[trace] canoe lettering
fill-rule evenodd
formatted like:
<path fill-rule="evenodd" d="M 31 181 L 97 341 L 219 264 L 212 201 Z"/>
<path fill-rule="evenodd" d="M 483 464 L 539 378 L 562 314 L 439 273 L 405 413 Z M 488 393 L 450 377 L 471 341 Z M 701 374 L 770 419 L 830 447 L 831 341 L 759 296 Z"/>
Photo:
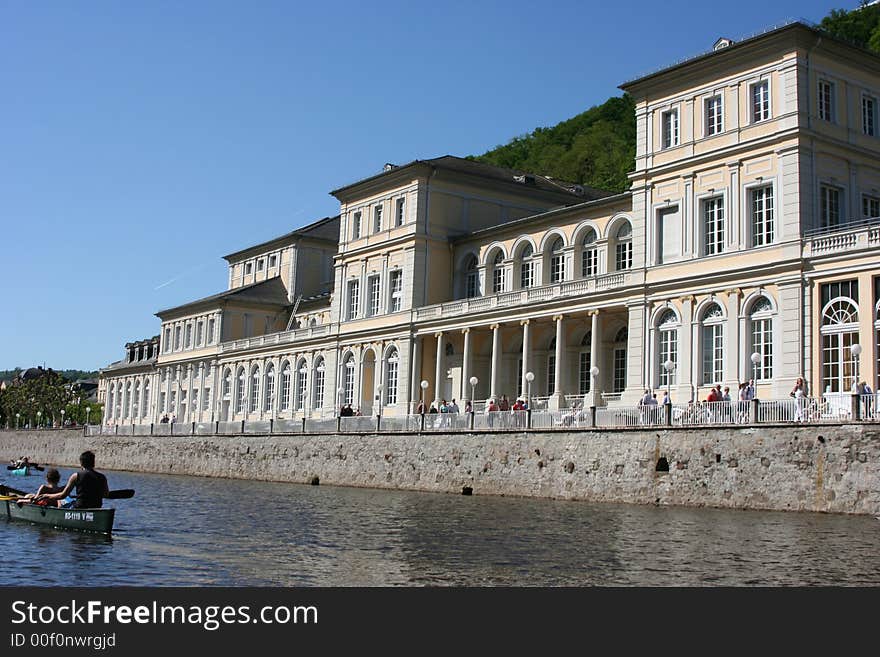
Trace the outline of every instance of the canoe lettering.
<path fill-rule="evenodd" d="M 65 512 L 64 520 L 70 520 L 90 522 L 94 522 L 94 514 L 91 512 L 80 512 Z"/>

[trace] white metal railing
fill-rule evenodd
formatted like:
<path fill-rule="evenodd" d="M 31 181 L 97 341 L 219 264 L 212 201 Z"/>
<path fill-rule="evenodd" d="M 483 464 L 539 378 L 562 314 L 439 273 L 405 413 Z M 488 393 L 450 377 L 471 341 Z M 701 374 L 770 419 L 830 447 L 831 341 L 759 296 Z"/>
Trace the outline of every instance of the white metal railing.
<path fill-rule="evenodd" d="M 880 228 L 877 217 L 872 219 L 848 222 L 841 225 L 807 232 L 804 237 L 803 245 L 805 257 L 848 251 L 857 248 L 863 248 L 880 246 Z"/>

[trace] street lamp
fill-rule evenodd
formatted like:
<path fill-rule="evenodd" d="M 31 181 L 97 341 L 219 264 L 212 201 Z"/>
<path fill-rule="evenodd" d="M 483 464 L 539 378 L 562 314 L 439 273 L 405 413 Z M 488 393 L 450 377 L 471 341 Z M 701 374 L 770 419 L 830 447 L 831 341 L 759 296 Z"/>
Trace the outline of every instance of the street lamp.
<path fill-rule="evenodd" d="M 525 376 L 527 383 L 527 406 L 530 411 L 531 409 L 531 385 L 534 380 L 535 376 L 532 371 L 528 371 Z"/>
<path fill-rule="evenodd" d="M 427 380 L 423 380 L 420 382 L 420 386 L 422 391 L 422 397 L 423 409 L 424 411 L 424 407 L 426 391 L 429 386 L 429 384 Z"/>
<path fill-rule="evenodd" d="M 16 418 L 16 428 L 18 431 L 19 425 L 20 413 L 16 412 L 15 416 Z"/>
<path fill-rule="evenodd" d="M 671 386 L 672 374 L 676 367 L 676 363 L 671 360 L 672 359 L 667 359 L 663 365 L 665 370 L 667 373 L 667 397 L 671 404 Z"/>
<path fill-rule="evenodd" d="M 381 416 L 383 400 L 383 395 L 384 385 L 380 382 L 376 387 L 379 399 L 378 411 L 377 415 Z"/>
<path fill-rule="evenodd" d="M 479 381 L 476 376 L 471 376 L 469 381 L 471 388 L 471 400 L 472 409 L 475 399 L 474 400 L 475 393 L 475 388 Z"/>
<path fill-rule="evenodd" d="M 751 354 L 750 359 L 753 364 L 753 378 L 755 382 L 755 387 L 757 384 L 758 377 L 757 370 L 758 366 L 762 359 L 761 353 L 755 352 Z"/>
<path fill-rule="evenodd" d="M 344 388 L 340 385 L 337 390 L 337 397 L 339 412 L 341 415 L 342 405 L 342 400 L 344 392 Z"/>
<path fill-rule="evenodd" d="M 862 346 L 857 343 L 851 346 L 850 348 L 854 363 L 854 385 L 857 391 L 858 381 L 858 374 L 859 356 L 862 351 Z"/>
<path fill-rule="evenodd" d="M 40 423 L 41 413 L 41 411 L 37 411 L 36 414 L 36 427 L 39 427 Z"/>
<path fill-rule="evenodd" d="M 64 425 L 64 420 L 65 410 L 63 409 L 60 410 L 61 420 L 61 426 L 63 429 Z"/>
<path fill-rule="evenodd" d="M 86 418 L 86 425 L 90 424 L 89 423 L 89 420 L 90 406 L 88 405 L 87 404 L 85 408 Z"/>

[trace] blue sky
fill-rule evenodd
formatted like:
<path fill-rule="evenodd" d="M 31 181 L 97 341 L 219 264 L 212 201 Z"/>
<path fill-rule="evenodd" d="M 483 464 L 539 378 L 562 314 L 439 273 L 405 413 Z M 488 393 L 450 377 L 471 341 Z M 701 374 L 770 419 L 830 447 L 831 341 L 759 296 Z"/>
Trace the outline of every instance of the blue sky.
<path fill-rule="evenodd" d="M 401 163 L 424 157 L 478 154 L 540 126 L 551 126 L 619 93 L 618 83 L 710 48 L 718 36 L 742 37 L 795 17 L 817 22 L 835 6 L 812 0 L 766 2 L 698 3 L 676 0 L 645 3 L 535 2 L 327 2 L 300 4 L 292 2 L 0 2 L 0 233 L 3 245 L 0 369 L 46 363 L 49 367 L 95 369 L 123 356 L 123 343 L 159 333 L 157 310 L 221 291 L 226 285 L 225 254 L 284 233 L 338 210 L 329 190 L 380 171 L 384 162 Z"/>

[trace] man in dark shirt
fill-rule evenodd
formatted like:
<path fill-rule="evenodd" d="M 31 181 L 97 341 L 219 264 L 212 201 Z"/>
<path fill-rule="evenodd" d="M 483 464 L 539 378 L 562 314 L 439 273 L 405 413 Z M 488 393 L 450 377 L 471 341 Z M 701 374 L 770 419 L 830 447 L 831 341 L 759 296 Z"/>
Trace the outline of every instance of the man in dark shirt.
<path fill-rule="evenodd" d="M 72 474 L 64 488 L 59 493 L 38 495 L 36 499 L 60 500 L 66 498 L 75 488 L 76 498 L 72 508 L 100 508 L 102 504 L 102 499 L 109 496 L 109 490 L 106 477 L 102 474 L 94 470 L 95 456 L 93 452 L 88 451 L 81 453 L 80 460 L 83 469 Z"/>

